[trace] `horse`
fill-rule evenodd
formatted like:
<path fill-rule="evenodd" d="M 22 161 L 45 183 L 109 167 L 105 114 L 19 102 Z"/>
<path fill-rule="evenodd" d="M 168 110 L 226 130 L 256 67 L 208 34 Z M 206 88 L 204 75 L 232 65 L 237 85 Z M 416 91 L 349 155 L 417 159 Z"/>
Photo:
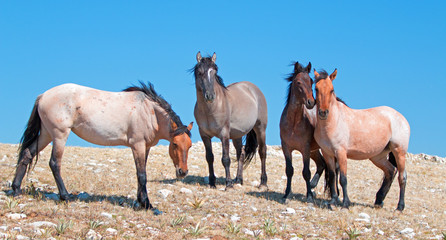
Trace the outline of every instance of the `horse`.
<path fill-rule="evenodd" d="M 146 168 L 147 158 L 151 147 L 157 144 L 160 139 L 170 140 L 169 153 L 175 167 L 177 178 L 184 178 L 188 172 L 187 162 L 189 149 L 192 144 L 190 138 L 191 134 L 192 122 L 187 126 L 183 125 L 179 117 L 172 109 L 169 103 L 155 92 L 153 85 L 140 82 L 140 87 L 134 86 L 127 88 L 121 92 L 109 92 L 73 84 L 63 84 L 50 89 L 37 97 L 25 131 L 20 141 L 18 161 L 12 187 L 14 196 L 21 194 L 21 183 L 26 171 L 30 171 L 33 158 L 51 142 L 53 143 L 51 156 L 49 164 L 56 182 L 61 200 L 67 200 L 71 197 L 66 189 L 60 173 L 63 153 L 68 136 L 71 131 L 84 140 L 98 145 L 109 146 L 123 145 L 131 148 L 136 166 L 136 172 L 138 184 L 137 199 L 141 207 L 153 210 L 155 214 L 161 213 L 150 204 L 146 187 Z"/>
<path fill-rule="evenodd" d="M 311 62 L 305 68 L 298 62 L 294 62 L 294 72 L 286 79 L 289 83 L 288 90 L 288 94 L 285 107 L 282 113 L 280 121 L 280 134 L 282 150 L 286 161 L 286 165 L 287 185 L 283 199 L 287 198 L 291 191 L 291 183 L 294 172 L 292 161 L 292 153 L 295 149 L 302 154 L 303 162 L 303 168 L 302 173 L 303 177 L 306 182 L 307 192 L 307 202 L 314 202 L 312 190 L 317 184 L 322 173 L 326 167 L 325 161 L 319 150 L 319 146 L 313 136 L 316 119 L 315 102 L 312 89 L 313 80 L 309 76 L 311 69 Z M 310 164 L 310 156 L 316 164 L 317 170 L 310 183 L 311 174 L 309 166 Z"/>
<path fill-rule="evenodd" d="M 259 187 L 267 186 L 266 161 L 266 152 L 267 148 L 265 143 L 267 122 L 267 104 L 264 96 L 258 87 L 251 83 L 246 81 L 235 83 L 225 87 L 222 79 L 218 74 L 218 68 L 216 64 L 216 54 L 214 53 L 212 57 L 202 57 L 200 51 L 196 55 L 197 64 L 191 70 L 194 74 L 197 100 L 195 106 L 194 115 L 199 128 L 199 132 L 205 147 L 207 161 L 209 169 L 209 183 L 211 188 L 215 188 L 215 178 L 213 165 L 214 159 L 212 148 L 211 139 L 214 137 L 220 138 L 222 145 L 222 163 L 225 169 L 226 179 L 226 187 L 233 187 L 233 182 L 243 184 L 243 168 L 248 166 L 256 152 L 257 146 L 261 161 L 261 182 Z M 237 175 L 234 181 L 231 180 L 230 169 L 229 144 L 229 139 L 232 139 L 236 151 L 236 155 L 238 162 Z M 243 147 L 243 138 L 246 134 L 246 142 Z"/>
<path fill-rule="evenodd" d="M 330 76 L 324 70 L 319 73 L 314 69 L 315 81 L 317 113 L 318 117 L 316 124 L 314 135 L 317 142 L 320 146 L 332 179 L 334 175 L 335 157 L 339 163 L 340 175 L 340 182 L 343 192 L 343 198 L 342 207 L 349 208 L 350 202 L 347 191 L 347 158 L 357 160 L 370 159 L 374 165 L 381 169 L 385 173 L 382 184 L 376 195 L 374 206 L 381 209 L 384 200 L 390 188 L 397 171 L 400 191 L 397 210 L 403 211 L 405 206 L 404 199 L 407 176 L 405 169 L 406 156 L 410 135 L 410 125 L 403 115 L 390 107 L 384 106 L 360 110 L 348 108 L 344 103 L 336 100 L 336 95 L 334 91 L 333 82 L 337 74 L 337 68 Z M 330 204 L 339 202 L 338 196 L 334 190 L 334 181 L 330 181 L 331 199 Z"/>

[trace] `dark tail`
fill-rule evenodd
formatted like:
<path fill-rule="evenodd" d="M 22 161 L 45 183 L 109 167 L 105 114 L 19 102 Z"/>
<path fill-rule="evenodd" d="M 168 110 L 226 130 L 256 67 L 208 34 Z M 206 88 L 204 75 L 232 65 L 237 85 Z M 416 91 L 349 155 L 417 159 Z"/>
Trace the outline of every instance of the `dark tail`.
<path fill-rule="evenodd" d="M 22 159 L 26 149 L 30 147 L 34 142 L 39 140 L 38 139 L 41 127 L 41 120 L 39 114 L 37 110 L 39 105 L 40 95 L 36 100 L 29 119 L 25 130 L 22 137 L 21 138 L 19 147 L 18 164 L 19 164 L 21 159 Z M 38 146 L 37 142 L 36 143 L 36 163 L 37 161 L 37 157 L 38 155 L 37 150 Z M 29 168 L 31 168 L 32 162 L 29 166 Z"/>
<path fill-rule="evenodd" d="M 252 129 L 246 136 L 245 151 L 244 168 L 248 167 L 253 157 L 255 156 L 258 145 L 257 138 L 255 131 Z"/>
<path fill-rule="evenodd" d="M 391 164 L 395 167 L 397 167 L 397 165 L 395 157 L 392 151 L 391 153 L 390 151 L 389 156 L 389 160 Z"/>

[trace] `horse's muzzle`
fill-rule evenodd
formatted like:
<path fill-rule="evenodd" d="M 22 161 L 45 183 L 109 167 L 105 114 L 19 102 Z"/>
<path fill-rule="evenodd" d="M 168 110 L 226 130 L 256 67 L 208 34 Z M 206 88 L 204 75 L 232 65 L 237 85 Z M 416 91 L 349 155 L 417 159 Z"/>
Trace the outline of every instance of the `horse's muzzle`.
<path fill-rule="evenodd" d="M 324 110 L 319 109 L 318 111 L 318 115 L 321 120 L 326 120 L 328 116 L 329 112 L 329 111 L 328 109 Z"/>
<path fill-rule="evenodd" d="M 309 109 L 313 109 L 313 108 L 315 105 L 315 101 L 310 99 L 307 99 L 307 101 L 305 103 L 306 108 Z"/>
<path fill-rule="evenodd" d="M 188 170 L 184 171 L 180 168 L 179 167 L 176 171 L 176 177 L 180 179 L 182 179 L 188 174 Z"/>
<path fill-rule="evenodd" d="M 204 97 L 206 102 L 212 103 L 214 101 L 215 97 L 215 93 L 213 93 L 205 92 Z"/>

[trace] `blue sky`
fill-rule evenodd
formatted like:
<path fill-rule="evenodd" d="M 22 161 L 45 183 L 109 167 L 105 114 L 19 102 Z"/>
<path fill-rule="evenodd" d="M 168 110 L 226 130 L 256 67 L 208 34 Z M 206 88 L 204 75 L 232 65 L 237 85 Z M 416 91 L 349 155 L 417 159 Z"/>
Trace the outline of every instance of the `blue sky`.
<path fill-rule="evenodd" d="M 284 79 L 293 69 L 289 64 L 294 60 L 306 64 L 310 61 L 316 69 L 325 69 L 330 72 L 337 68 L 338 74 L 334 84 L 337 94 L 353 108 L 366 108 L 385 105 L 395 108 L 407 118 L 411 127 L 410 152 L 446 156 L 446 129 L 445 125 L 446 81 L 444 72 L 446 63 L 446 1 L 274 1 L 164 1 L 1 1 L 0 6 L 0 143 L 18 143 L 30 114 L 35 98 L 46 90 L 60 84 L 70 82 L 111 91 L 119 91 L 139 80 L 152 82 L 156 90 L 169 101 L 184 123 L 194 121 L 193 110 L 196 99 L 193 75 L 187 71 L 196 64 L 195 55 L 199 51 L 206 55 L 216 52 L 220 75 L 227 84 L 240 81 L 252 81 L 263 91 L 268 103 L 269 123 L 267 130 L 267 144 L 280 146 L 279 121 L 285 102 L 287 83 Z M 68 145 L 93 146 L 71 134 Z M 193 143 L 200 140 L 196 124 L 193 130 Z"/>

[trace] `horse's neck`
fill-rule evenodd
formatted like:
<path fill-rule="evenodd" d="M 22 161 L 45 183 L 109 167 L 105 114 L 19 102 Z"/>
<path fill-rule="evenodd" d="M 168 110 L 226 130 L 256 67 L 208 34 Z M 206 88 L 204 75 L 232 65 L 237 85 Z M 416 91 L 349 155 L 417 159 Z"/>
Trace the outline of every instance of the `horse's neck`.
<path fill-rule="evenodd" d="M 170 141 L 171 139 L 171 128 L 170 117 L 166 111 L 161 107 L 157 105 L 154 108 L 155 113 L 158 127 L 155 129 L 157 129 L 157 133 L 155 134 L 157 139 L 162 139 Z"/>
<path fill-rule="evenodd" d="M 286 115 L 289 122 L 294 122 L 295 124 L 303 120 L 304 114 L 304 104 L 300 102 L 296 96 L 292 93 L 291 94 L 290 99 L 286 106 L 287 110 L 287 114 Z"/>

